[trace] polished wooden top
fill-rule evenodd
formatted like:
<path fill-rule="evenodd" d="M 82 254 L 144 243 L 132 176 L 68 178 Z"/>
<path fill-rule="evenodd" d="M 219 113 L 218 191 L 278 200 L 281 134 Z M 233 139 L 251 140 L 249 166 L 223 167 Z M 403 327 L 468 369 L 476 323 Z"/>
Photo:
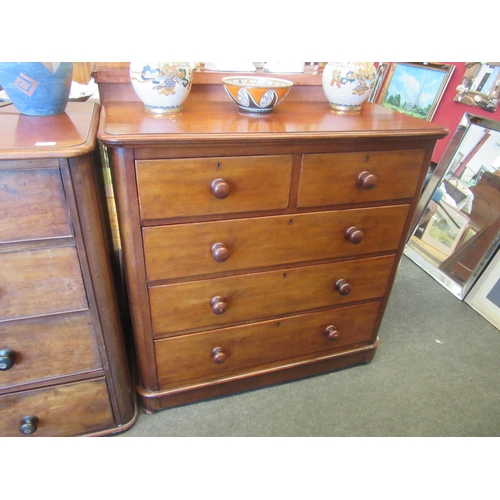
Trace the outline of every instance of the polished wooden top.
<path fill-rule="evenodd" d="M 100 105 L 94 102 L 69 102 L 65 113 L 59 115 L 39 117 L 23 115 L 18 112 L 14 105 L 5 106 L 0 109 L 0 160 L 5 160 L 25 158 L 47 158 L 79 156 L 92 151 L 95 147 Z"/>
<path fill-rule="evenodd" d="M 340 113 L 330 109 L 326 100 L 304 102 L 284 99 L 269 115 L 256 116 L 241 113 L 236 105 L 227 98 L 227 102 L 190 100 L 188 96 L 182 112 L 170 115 L 156 116 L 146 113 L 142 102 L 110 102 L 103 107 L 98 137 L 106 144 L 112 146 L 131 146 L 139 144 L 164 145 L 165 141 L 174 142 L 191 142 L 202 143 L 216 139 L 231 142 L 258 140 L 291 140 L 295 141 L 317 139 L 352 139 L 364 136 L 387 138 L 401 138 L 415 136 L 438 139 L 446 136 L 448 132 L 445 128 L 429 122 L 392 111 L 377 104 L 365 103 L 361 111 Z"/>

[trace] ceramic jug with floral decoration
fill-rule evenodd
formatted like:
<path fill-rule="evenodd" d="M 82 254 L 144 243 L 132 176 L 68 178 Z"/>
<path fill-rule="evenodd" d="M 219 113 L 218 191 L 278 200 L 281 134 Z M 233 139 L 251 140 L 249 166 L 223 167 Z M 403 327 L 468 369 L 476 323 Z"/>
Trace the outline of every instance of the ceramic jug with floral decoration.
<path fill-rule="evenodd" d="M 159 115 L 180 112 L 183 108 L 183 104 L 187 98 L 190 92 L 192 84 L 192 64 L 188 62 L 137 62 L 130 64 L 130 76 L 133 87 L 138 96 L 144 104 L 146 112 Z"/>
<path fill-rule="evenodd" d="M 323 70 L 322 81 L 323 89 L 332 109 L 340 111 L 359 111 L 362 105 L 370 96 L 376 81 L 376 69 L 373 63 L 365 62 L 328 62 Z"/>

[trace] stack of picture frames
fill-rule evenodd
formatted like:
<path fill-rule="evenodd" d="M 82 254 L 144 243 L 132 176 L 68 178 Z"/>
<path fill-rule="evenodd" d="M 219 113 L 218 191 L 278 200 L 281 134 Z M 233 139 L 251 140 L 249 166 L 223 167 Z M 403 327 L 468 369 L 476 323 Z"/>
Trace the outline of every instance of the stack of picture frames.
<path fill-rule="evenodd" d="M 467 303 L 500 330 L 500 122 L 465 112 L 438 165 L 430 172 L 415 215 L 404 254 L 459 299 Z M 455 69 L 453 65 L 434 63 L 394 63 L 378 63 L 378 78 L 370 100 L 390 109 L 426 120 L 432 120 Z M 500 98 L 500 63 L 466 63 L 465 71 L 453 101 L 493 112 L 497 110 Z"/>
<path fill-rule="evenodd" d="M 500 328 L 500 208 L 500 122 L 471 114 L 465 112 L 441 160 L 428 180 L 416 211 L 418 215 L 406 244 L 405 255 L 418 265 L 458 298 L 464 300 L 498 328 Z"/>

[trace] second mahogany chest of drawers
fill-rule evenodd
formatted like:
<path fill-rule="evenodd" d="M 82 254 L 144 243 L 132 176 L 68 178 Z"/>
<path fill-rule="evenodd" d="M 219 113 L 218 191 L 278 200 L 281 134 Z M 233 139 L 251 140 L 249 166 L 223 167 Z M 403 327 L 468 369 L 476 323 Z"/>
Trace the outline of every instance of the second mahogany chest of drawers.
<path fill-rule="evenodd" d="M 324 102 L 285 101 L 268 117 L 241 116 L 231 102 L 192 100 L 181 114 L 162 118 L 146 115 L 140 102 L 108 102 L 104 107 L 99 137 L 110 153 L 140 376 L 138 389 L 144 409 L 148 412 L 223 394 L 325 372 L 370 361 L 378 345 L 378 332 L 410 223 L 436 140 L 447 135 L 443 128 L 368 103 L 358 114 L 334 114 Z"/>
<path fill-rule="evenodd" d="M 0 436 L 68 436 L 109 434 L 126 429 L 134 423 L 136 415 L 135 393 L 131 383 L 114 279 L 110 241 L 100 171 L 99 157 L 95 156 L 96 138 L 100 107 L 92 103 L 70 103 L 65 114 L 43 117 L 22 116 L 13 106 L 4 107 L 0 111 Z"/>

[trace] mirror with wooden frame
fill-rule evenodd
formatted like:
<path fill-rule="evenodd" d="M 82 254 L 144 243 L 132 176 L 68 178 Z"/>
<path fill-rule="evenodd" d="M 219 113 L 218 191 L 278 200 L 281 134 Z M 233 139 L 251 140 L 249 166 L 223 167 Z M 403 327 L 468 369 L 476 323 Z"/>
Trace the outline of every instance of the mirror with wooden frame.
<path fill-rule="evenodd" d="M 442 159 L 428 180 L 417 209 L 418 217 L 405 248 L 406 255 L 458 298 L 463 300 L 483 269 L 495 252 L 500 242 L 500 122 L 465 113 Z"/>

